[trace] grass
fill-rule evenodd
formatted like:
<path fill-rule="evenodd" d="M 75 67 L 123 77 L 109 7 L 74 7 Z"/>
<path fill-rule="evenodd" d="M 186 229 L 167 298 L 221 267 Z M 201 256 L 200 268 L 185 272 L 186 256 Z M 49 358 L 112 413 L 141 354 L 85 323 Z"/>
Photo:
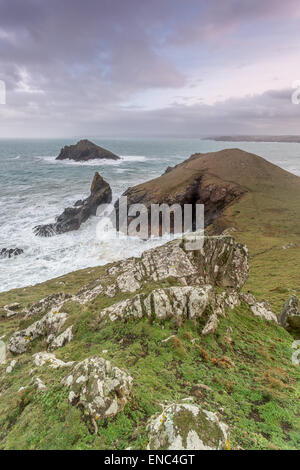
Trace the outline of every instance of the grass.
<path fill-rule="evenodd" d="M 69 405 L 67 401 L 67 391 L 60 381 L 67 373 L 65 369 L 53 370 L 44 365 L 30 376 L 33 367 L 31 353 L 46 349 L 43 340 L 37 341 L 31 351 L 18 357 L 18 364 L 10 375 L 6 375 L 2 365 L 0 387 L 0 449 L 108 449 L 145 448 L 147 443 L 146 424 L 151 415 L 161 410 L 160 404 L 191 396 L 208 410 L 217 411 L 231 429 L 230 442 L 231 448 L 263 449 L 295 449 L 300 447 L 299 394 L 300 369 L 291 363 L 291 336 L 283 329 L 253 316 L 245 305 L 228 312 L 226 318 L 222 318 L 216 334 L 202 337 L 201 324 L 187 321 L 180 326 L 173 321 L 152 321 L 147 319 L 98 325 L 93 322 L 100 307 L 98 297 L 97 308 L 92 304 L 84 309 L 71 302 L 67 305 L 76 332 L 74 340 L 66 346 L 56 351 L 56 356 L 64 360 L 81 360 L 89 356 L 100 355 L 108 359 L 115 365 L 128 371 L 134 379 L 133 395 L 123 411 L 115 418 L 100 422 L 98 435 L 91 434 L 78 409 Z M 47 391 L 36 391 L 30 384 L 32 376 L 38 376 L 47 386 Z M 194 392 L 197 383 L 208 385 L 212 390 L 198 389 Z M 168 342 L 161 342 L 171 335 L 175 335 Z M 20 386 L 27 387 L 24 391 L 18 392 Z"/>

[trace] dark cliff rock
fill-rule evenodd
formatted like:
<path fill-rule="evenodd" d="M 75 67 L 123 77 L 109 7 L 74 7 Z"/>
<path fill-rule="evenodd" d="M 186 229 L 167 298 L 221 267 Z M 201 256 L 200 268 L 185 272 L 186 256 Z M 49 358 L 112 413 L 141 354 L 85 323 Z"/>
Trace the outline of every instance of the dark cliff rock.
<path fill-rule="evenodd" d="M 61 151 L 56 160 L 62 160 L 69 159 L 77 161 L 85 161 L 95 159 L 108 159 L 117 160 L 120 158 L 111 152 L 95 144 L 90 141 L 85 139 L 86 140 L 80 140 L 77 144 L 64 147 Z"/>
<path fill-rule="evenodd" d="M 228 205 L 248 191 L 247 187 L 239 183 L 239 179 L 234 180 L 224 171 L 219 173 L 216 171 L 222 159 L 226 160 L 226 156 L 219 151 L 220 155 L 214 154 L 200 154 L 192 155 L 189 159 L 174 167 L 168 167 L 163 175 L 153 180 L 134 187 L 128 188 L 123 195 L 128 197 L 128 205 L 140 203 L 145 205 L 149 213 L 149 227 L 150 225 L 150 212 L 151 204 L 167 204 L 170 206 L 174 204 L 179 204 L 182 208 L 184 213 L 184 204 L 190 204 L 194 207 L 198 204 L 203 204 L 205 212 L 205 227 L 214 222 Z M 193 227 L 189 228 L 195 229 L 195 212 L 193 209 Z M 119 209 L 119 201 L 115 205 L 117 213 Z M 173 231 L 172 218 L 171 219 L 171 232 Z M 235 157 L 235 151 L 233 151 L 233 157 Z M 134 218 L 131 218 L 127 221 L 129 222 Z M 236 152 L 245 153 L 241 151 Z"/>
<path fill-rule="evenodd" d="M 3 258 L 11 258 L 19 255 L 23 253 L 24 252 L 22 249 L 18 248 L 4 248 L 0 250 L 0 259 Z"/>
<path fill-rule="evenodd" d="M 96 214 L 97 209 L 100 204 L 110 203 L 112 199 L 112 192 L 109 184 L 96 172 L 91 187 L 91 193 L 89 197 L 84 200 L 76 202 L 74 207 L 66 208 L 62 214 L 57 218 L 55 223 L 35 226 L 34 231 L 35 235 L 47 237 L 79 229 L 82 223 L 83 223 L 91 216 Z"/>

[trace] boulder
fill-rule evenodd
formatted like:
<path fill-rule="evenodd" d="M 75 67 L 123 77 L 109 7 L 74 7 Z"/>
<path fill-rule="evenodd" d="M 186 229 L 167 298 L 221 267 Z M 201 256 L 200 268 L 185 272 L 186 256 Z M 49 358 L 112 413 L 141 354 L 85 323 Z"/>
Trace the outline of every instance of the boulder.
<path fill-rule="evenodd" d="M 292 295 L 285 303 L 279 317 L 279 324 L 285 328 L 289 330 L 300 330 L 300 301 L 296 295 Z"/>
<path fill-rule="evenodd" d="M 84 223 L 91 216 L 96 215 L 98 207 L 102 204 L 107 204 L 111 202 L 112 198 L 112 192 L 109 184 L 96 172 L 91 187 L 91 191 L 90 195 L 87 199 L 83 200 L 81 205 L 77 204 L 76 206 L 70 208 L 66 208 L 62 214 L 56 218 L 56 222 L 44 225 L 39 225 L 33 228 L 35 235 L 46 237 L 49 237 L 58 234 L 60 234 L 79 229 L 82 223 Z"/>
<path fill-rule="evenodd" d="M 39 367 L 40 367 L 46 364 L 47 365 L 51 368 L 56 369 L 63 367 L 71 367 L 74 363 L 73 361 L 67 362 L 65 362 L 57 358 L 54 354 L 46 352 L 40 352 L 33 355 L 33 360 L 35 365 Z"/>
<path fill-rule="evenodd" d="M 267 300 L 263 300 L 259 302 L 257 301 L 253 295 L 249 293 L 244 293 L 246 294 L 240 294 L 240 296 L 241 300 L 245 302 L 250 308 L 250 309 L 254 315 L 263 318 L 264 320 L 271 321 L 278 323 L 277 317 L 275 313 L 272 312 L 271 307 L 268 301 Z"/>
<path fill-rule="evenodd" d="M 19 248 L 4 248 L 0 250 L 0 259 L 3 258 L 11 258 L 17 256 L 18 256 L 24 252 L 24 250 Z"/>
<path fill-rule="evenodd" d="M 112 417 L 121 412 L 126 404 L 132 388 L 133 378 L 124 371 L 112 366 L 110 362 L 102 358 L 94 356 L 76 364 L 67 377 L 61 382 L 69 388 L 69 401 L 72 405 L 80 407 L 86 417 L 91 421 L 96 431 L 97 428 L 97 421 Z"/>
<path fill-rule="evenodd" d="M 162 413 L 151 418 L 147 426 L 148 438 L 147 450 L 225 450 L 228 445 L 228 429 L 227 425 L 220 421 L 216 414 L 205 410 L 193 403 L 177 403 L 166 406 Z"/>
<path fill-rule="evenodd" d="M 104 159 L 119 160 L 120 157 L 86 139 L 80 140 L 77 144 L 63 147 L 60 152 L 56 160 L 63 160 L 68 159 L 76 161 L 85 161 L 97 159 Z"/>

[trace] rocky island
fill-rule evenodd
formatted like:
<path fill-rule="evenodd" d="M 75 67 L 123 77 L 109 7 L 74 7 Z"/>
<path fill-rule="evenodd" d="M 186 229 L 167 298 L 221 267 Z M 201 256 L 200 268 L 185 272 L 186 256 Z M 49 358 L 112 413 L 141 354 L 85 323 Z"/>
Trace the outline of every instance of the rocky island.
<path fill-rule="evenodd" d="M 109 151 L 101 147 L 86 139 L 80 140 L 77 144 L 63 147 L 58 156 L 55 160 L 64 160 L 68 159 L 73 160 L 78 162 L 91 160 L 106 159 L 117 160 L 121 158 Z"/>
<path fill-rule="evenodd" d="M 48 237 L 58 234 L 60 234 L 74 230 L 78 230 L 82 224 L 92 215 L 96 215 L 97 209 L 100 204 L 106 204 L 111 202 L 112 198 L 112 192 L 109 184 L 96 172 L 91 185 L 91 192 L 89 197 L 83 200 L 80 200 L 75 203 L 74 207 L 66 208 L 60 216 L 58 216 L 55 223 L 40 225 L 34 227 L 34 233 L 39 236 Z"/>

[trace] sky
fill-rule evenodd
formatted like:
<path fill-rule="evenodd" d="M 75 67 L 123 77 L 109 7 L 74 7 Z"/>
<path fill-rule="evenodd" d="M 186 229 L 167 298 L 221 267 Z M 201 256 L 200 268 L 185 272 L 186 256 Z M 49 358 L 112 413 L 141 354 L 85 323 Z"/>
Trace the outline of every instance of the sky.
<path fill-rule="evenodd" d="M 226 134 L 300 134 L 300 106 L 292 103 L 291 96 L 300 86 L 300 0 L 60 0 L 0 0 L 0 78 L 6 89 L 6 104 L 0 104 L 0 138 L 45 137 L 193 137 Z"/>

